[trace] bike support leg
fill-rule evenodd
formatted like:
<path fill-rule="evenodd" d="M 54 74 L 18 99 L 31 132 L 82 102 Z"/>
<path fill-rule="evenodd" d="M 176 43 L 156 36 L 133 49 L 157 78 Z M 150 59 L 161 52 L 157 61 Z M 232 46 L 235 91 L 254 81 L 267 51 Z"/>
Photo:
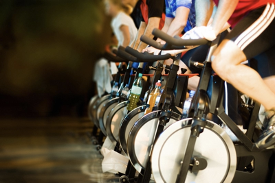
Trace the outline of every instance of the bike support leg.
<path fill-rule="evenodd" d="M 104 134 L 101 132 L 100 133 L 98 139 L 100 145 L 104 144 L 103 143 Z"/>
<path fill-rule="evenodd" d="M 195 134 L 193 134 L 195 130 L 192 130 L 187 144 L 186 153 L 185 153 L 183 161 L 180 163 L 182 163 L 179 174 L 177 176 L 176 183 L 185 183 L 185 182 L 189 169 L 192 159 L 193 152 L 194 150 L 195 144 L 197 137 Z"/>
<path fill-rule="evenodd" d="M 150 181 L 151 176 L 152 172 L 151 167 L 151 155 L 153 147 L 153 146 L 162 132 L 163 132 L 164 126 L 161 121 L 161 123 L 161 124 L 158 125 L 157 130 L 154 141 L 153 145 L 151 147 L 150 153 L 148 159 L 146 163 L 146 167 L 144 168 L 144 172 L 143 177 L 141 181 L 139 179 L 138 183 L 149 183 Z M 162 119 L 160 119 L 158 120 L 162 121 Z"/>
<path fill-rule="evenodd" d="M 136 169 L 134 168 L 130 161 L 128 161 L 127 169 L 126 170 L 125 175 L 131 180 L 135 178 Z"/>
<path fill-rule="evenodd" d="M 94 125 L 92 132 L 92 136 L 96 137 L 97 135 L 97 133 L 98 129 L 96 125 Z"/>

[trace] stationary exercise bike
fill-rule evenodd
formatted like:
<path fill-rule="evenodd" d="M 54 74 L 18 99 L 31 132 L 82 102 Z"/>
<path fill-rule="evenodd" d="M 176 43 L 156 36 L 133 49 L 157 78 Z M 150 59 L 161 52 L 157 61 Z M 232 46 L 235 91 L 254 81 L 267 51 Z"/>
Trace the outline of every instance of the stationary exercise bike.
<path fill-rule="evenodd" d="M 177 72 L 179 69 L 180 55 L 173 56 L 169 54 L 166 54 L 162 57 L 174 58 L 174 63 L 170 68 L 170 70 L 166 86 L 159 103 L 158 110 L 152 112 L 139 119 L 135 124 L 131 130 L 128 139 L 127 148 L 130 159 L 133 166 L 140 174 L 138 182 L 149 182 L 151 175 L 150 155 L 155 140 L 159 135 L 160 132 L 164 130 L 165 126 L 168 126 L 181 118 L 181 112 L 175 107 L 182 107 L 185 100 L 186 93 L 187 89 L 187 84 L 188 76 L 182 77 L 177 77 Z M 142 54 L 134 50 L 127 46 L 126 51 L 140 59 L 148 60 L 146 53 Z M 176 97 L 174 97 L 174 92 L 176 84 L 176 81 L 178 81 L 177 86 L 178 91 Z M 151 55 L 152 60 L 157 60 L 157 56 Z M 160 126 L 160 122 L 163 128 L 160 130 L 155 130 Z M 181 54 L 181 51 L 176 51 Z M 149 41 L 148 44 L 152 45 Z"/>
<path fill-rule="evenodd" d="M 126 98 L 125 100 L 121 102 L 113 108 L 109 115 L 107 119 L 106 126 L 107 135 L 113 143 L 116 143 L 118 147 L 116 148 L 120 149 L 119 146 L 119 141 L 122 145 L 121 146 L 124 152 L 128 151 L 124 148 L 126 143 L 129 132 L 132 127 L 137 120 L 142 117 L 146 108 L 146 99 L 143 100 L 138 107 L 131 111 L 127 111 L 127 105 L 129 101 Z M 128 53 L 127 53 L 123 47 L 119 47 L 117 52 L 116 54 L 122 58 L 136 62 L 139 62 L 139 67 L 137 70 L 136 77 L 140 72 L 141 74 L 142 70 L 143 62 L 149 62 L 148 58 L 147 60 L 146 60 L 139 58 L 134 57 Z M 161 78 L 161 73 L 163 69 L 163 65 L 160 61 L 157 66 L 156 68 L 150 66 L 148 69 L 152 69 L 156 71 L 154 75 L 153 84 Z M 143 93 L 148 89 L 145 85 L 142 89 Z M 157 57 L 161 58 L 165 58 L 162 56 L 157 56 Z M 153 62 L 156 61 L 151 59 L 150 62 Z M 142 75 L 144 76 L 148 76 L 150 75 L 144 74 Z M 152 85 L 151 88 L 148 93 L 153 89 Z M 147 82 L 148 83 L 149 82 L 149 78 L 148 77 Z M 143 98 L 142 94 L 140 98 Z M 120 153 L 120 150 L 116 151 Z M 144 72 L 148 72 L 148 70 L 146 71 Z M 164 57 L 168 58 L 167 56 Z"/>
<path fill-rule="evenodd" d="M 100 129 L 100 125 L 99 121 L 103 122 L 102 121 L 102 119 L 104 115 L 102 108 L 105 107 L 106 101 L 107 103 L 109 99 L 113 99 L 116 98 L 116 92 L 112 92 L 114 93 L 106 93 L 102 96 L 100 97 L 97 95 L 91 98 L 88 108 L 88 115 L 91 120 L 94 124 L 93 133 L 92 131 L 93 143 L 94 145 L 98 145 L 99 144 L 98 148 L 99 150 L 103 139 L 105 130 L 104 132 L 100 131 L 99 136 L 98 133 L 98 129 Z M 104 56 L 108 61 L 119 62 L 120 62 L 120 66 L 118 67 L 118 71 L 115 77 L 114 82 L 120 84 L 121 80 L 121 74 L 124 73 L 124 72 L 121 66 L 120 68 L 122 62 L 128 61 L 113 55 L 109 53 L 105 53 Z"/>
<path fill-rule="evenodd" d="M 257 112 L 260 109 L 258 103 L 254 106 L 251 117 L 249 126 L 246 134 L 243 133 L 231 119 L 225 113 L 223 106 L 223 91 L 224 81 L 216 75 L 212 75 L 212 71 L 210 58 L 212 54 L 217 46 L 218 38 L 212 42 L 205 41 L 203 44 L 211 44 L 206 60 L 203 65 L 195 62 L 195 65 L 202 67 L 199 85 L 196 93 L 193 99 L 188 118 L 180 120 L 172 125 L 160 135 L 154 146 L 152 154 L 152 170 L 156 182 L 182 183 L 187 182 L 234 182 L 238 183 L 245 182 L 275 182 L 274 167 L 275 163 L 274 152 L 274 146 L 269 149 L 258 149 L 255 143 L 255 135 L 254 130 L 256 122 Z M 187 40 L 182 40 L 178 38 L 173 38 L 158 30 L 154 30 L 152 34 L 166 41 L 166 45 L 162 49 L 172 46 L 185 46 Z M 206 115 L 210 113 L 216 116 L 224 123 L 220 126 L 206 119 Z M 226 125 L 236 136 L 240 142 L 233 142 L 221 126 Z"/>
<path fill-rule="evenodd" d="M 125 154 L 127 154 L 127 142 L 129 133 L 131 129 L 134 125 L 136 121 L 144 115 L 145 110 L 147 106 L 146 104 L 147 102 L 146 95 L 143 102 L 144 103 L 131 111 L 127 111 L 126 106 L 125 104 L 125 107 L 124 111 L 128 112 L 122 120 L 114 117 L 114 118 L 118 120 L 112 121 L 110 126 L 113 126 L 111 136 L 113 136 L 114 141 L 119 142 L 122 149 Z M 154 85 L 157 81 L 161 79 L 161 74 L 163 70 L 163 61 L 161 61 L 157 64 L 156 68 L 151 67 L 149 68 L 155 70 L 155 71 L 152 84 L 147 93 L 147 96 L 153 89 Z M 120 47 L 119 50 L 118 55 L 122 57 L 126 57 L 130 54 L 126 52 L 124 48 Z M 137 62 L 138 61 L 145 61 L 144 59 L 135 57 Z M 119 125 L 115 125 L 115 122 L 118 122 Z"/>
<path fill-rule="evenodd" d="M 125 95 L 126 97 L 119 101 L 119 102 L 112 110 L 109 114 L 107 119 L 106 122 L 106 129 L 107 135 L 113 144 L 118 144 L 116 146 L 115 151 L 116 151 L 120 153 L 120 150 L 118 142 L 119 142 L 118 134 L 121 122 L 127 114 L 128 112 L 127 108 L 127 104 L 129 103 L 127 96 L 128 95 Z M 119 47 L 118 51 L 115 53 L 119 56 L 127 60 L 131 60 L 130 63 L 135 62 L 137 62 L 137 59 L 134 57 L 130 55 L 125 52 L 123 47 Z M 138 76 L 140 72 L 141 74 L 143 70 L 143 64 L 139 64 L 139 66 L 137 70 L 135 80 Z M 133 79 L 131 78 L 129 82 L 130 83 L 129 87 L 130 89 L 133 83 Z M 144 85 L 143 90 L 147 89 L 146 88 L 145 83 L 142 84 Z M 132 65 L 128 65 L 128 69 L 130 69 Z M 120 53 L 123 52 L 123 54 Z"/>
<path fill-rule="evenodd" d="M 178 63 L 179 63 L 179 59 L 177 59 L 177 63 L 173 64 L 170 70 L 169 78 L 167 82 L 166 88 L 160 100 L 160 106 L 163 106 L 164 102 L 166 107 L 175 107 L 174 103 L 178 103 L 175 105 L 178 106 L 182 107 L 183 102 L 185 99 L 185 95 L 186 91 L 187 90 L 183 91 L 183 88 L 187 89 L 187 85 L 183 85 L 188 77 L 181 77 L 177 78 L 177 72 L 179 68 Z M 141 61 L 146 62 L 150 62 L 158 60 L 162 60 L 167 59 L 172 57 L 172 56 L 168 54 L 164 55 L 153 55 L 146 53 L 140 54 L 142 53 L 137 52 L 134 50 L 130 49 L 130 53 L 135 56 Z M 128 177 L 124 177 L 123 181 L 128 181 L 132 179 L 133 181 L 133 177 L 132 177 L 135 173 L 135 169 L 136 169 L 141 173 L 141 169 L 142 168 L 135 166 L 139 164 L 131 163 L 135 165 L 134 166 L 134 167 L 129 164 L 128 169 L 130 166 L 130 170 L 125 174 L 129 176 Z M 180 119 L 181 115 L 179 111 L 175 108 L 174 111 L 168 111 L 172 113 L 169 117 L 170 121 L 170 123 L 174 122 L 179 119 Z M 162 62 L 160 62 L 161 67 L 157 67 L 156 72 L 155 79 L 159 79 L 161 75 L 162 69 Z M 176 97 L 176 101 L 178 102 L 174 102 L 173 92 L 174 90 L 174 86 L 176 85 L 175 81 L 177 80 L 177 86 L 178 94 Z M 137 108 L 130 112 L 129 114 L 134 111 L 142 113 L 140 109 Z M 120 135 L 120 137 L 124 138 L 126 134 L 124 130 Z M 146 157 L 148 156 L 143 156 L 145 157 L 142 161 L 146 163 Z M 164 113 L 162 117 L 168 116 L 169 114 L 165 115 Z M 167 100 L 170 100 L 170 103 L 168 104 Z M 123 130 L 124 129 L 120 129 L 120 133 Z M 146 144 L 146 148 L 150 146 Z M 123 151 L 127 152 L 127 148 Z M 137 162 L 141 162 L 140 158 Z M 161 113 L 159 112 L 159 110 L 157 114 Z M 127 140 L 127 136 L 125 139 Z M 181 80 L 184 79 L 186 80 Z M 176 111 L 178 112 L 173 112 Z M 151 128 L 150 126 L 149 129 Z M 141 178 L 142 180 L 142 175 Z"/>

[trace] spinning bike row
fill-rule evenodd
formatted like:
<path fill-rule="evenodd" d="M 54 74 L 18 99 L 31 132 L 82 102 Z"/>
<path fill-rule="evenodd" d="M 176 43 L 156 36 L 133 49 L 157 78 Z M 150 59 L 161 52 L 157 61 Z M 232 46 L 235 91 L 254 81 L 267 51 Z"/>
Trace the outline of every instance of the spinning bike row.
<path fill-rule="evenodd" d="M 147 53 L 140 53 L 129 47 L 125 48 L 121 47 L 114 53 L 118 56 L 108 55 L 108 59 L 117 62 L 129 62 L 118 90 L 100 97 L 96 96 L 91 99 L 89 106 L 89 114 L 96 127 L 101 130 L 100 141 L 105 136 L 115 145 L 114 150 L 128 157 L 129 161 L 125 174 L 120 177 L 120 182 L 138 182 L 147 183 L 152 179 L 159 183 L 209 182 L 213 183 L 224 182 L 275 182 L 274 168 L 275 164 L 274 146 L 259 149 L 257 145 L 258 138 L 255 128 L 260 104 L 254 102 L 253 105 L 247 105 L 250 111 L 250 123 L 245 135 L 230 117 L 225 113 L 224 104 L 224 81 L 217 75 L 213 74 L 210 58 L 216 47 L 219 38 L 211 42 L 203 39 L 193 40 L 183 40 L 178 37 L 171 37 L 156 29 L 152 33 L 167 43 L 162 45 L 142 35 L 141 40 L 154 47 L 162 50 L 158 56 Z M 207 43 L 210 47 L 204 63 L 192 62 L 197 67 L 201 68 L 200 81 L 193 99 L 187 116 L 180 111 L 186 98 L 187 86 L 189 75 L 184 74 L 178 76 L 181 51 L 186 50 L 186 46 L 202 45 Z M 152 84 L 146 93 L 143 101 L 138 100 L 141 93 L 145 93 L 146 87 L 140 88 L 143 62 L 152 62 L 159 61 L 156 67 L 149 67 L 155 70 Z M 154 90 L 155 83 L 162 79 L 163 61 L 169 58 L 173 59 L 173 65 L 164 69 L 169 73 L 164 90 L 159 98 L 148 95 Z M 130 76 L 133 61 L 140 62 L 134 81 Z M 225 125 L 240 140 L 234 143 L 224 129 Z M 222 123 L 218 124 L 207 119 L 209 113 L 218 117 Z M 115 79 L 116 87 L 120 81 L 121 72 L 120 68 Z M 153 112 L 148 111 L 149 107 Z M 156 101 L 157 105 L 152 104 Z"/>

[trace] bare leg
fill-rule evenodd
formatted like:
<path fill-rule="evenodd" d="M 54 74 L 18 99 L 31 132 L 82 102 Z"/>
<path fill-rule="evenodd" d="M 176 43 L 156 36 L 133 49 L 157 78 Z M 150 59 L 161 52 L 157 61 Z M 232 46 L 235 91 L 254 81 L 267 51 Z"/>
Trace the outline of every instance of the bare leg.
<path fill-rule="evenodd" d="M 194 92 L 197 88 L 200 78 L 199 76 L 194 76 L 190 78 L 189 77 L 188 84 L 188 89 L 190 90 L 194 90 Z"/>
<path fill-rule="evenodd" d="M 245 61 L 246 57 L 240 48 L 231 41 L 229 40 L 222 41 L 222 42 L 214 53 L 212 60 L 212 66 L 214 70 L 221 78 L 230 83 L 237 89 L 242 92 L 246 94 L 255 100 L 259 102 L 268 110 L 275 109 L 275 95 L 272 91 L 263 80 L 258 73 L 249 67 L 240 63 Z"/>
<path fill-rule="evenodd" d="M 271 77 L 264 78 L 264 81 L 269 88 L 271 89 L 274 94 L 275 92 L 275 76 L 269 76 Z"/>

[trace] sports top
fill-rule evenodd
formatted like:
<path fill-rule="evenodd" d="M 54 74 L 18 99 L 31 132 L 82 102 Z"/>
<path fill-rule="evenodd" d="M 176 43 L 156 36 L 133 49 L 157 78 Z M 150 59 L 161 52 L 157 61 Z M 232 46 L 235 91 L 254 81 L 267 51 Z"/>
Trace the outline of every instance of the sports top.
<path fill-rule="evenodd" d="M 133 11 L 130 16 L 132 17 L 137 28 L 139 28 L 140 24 L 141 21 L 146 22 L 144 23 L 148 24 L 148 19 L 152 17 L 157 17 L 161 18 L 160 24 L 159 28 L 161 29 L 163 27 L 165 19 L 164 8 L 164 0 L 139 0 L 133 10 Z"/>
<path fill-rule="evenodd" d="M 267 4 L 268 3 L 275 3 L 275 0 L 239 0 L 238 4 L 237 4 L 236 8 L 231 16 L 228 21 L 232 28 L 249 12 L 253 10 L 263 6 Z M 213 0 L 218 7 L 219 0 Z"/>
<path fill-rule="evenodd" d="M 126 25 L 128 27 L 130 36 L 130 45 L 133 42 L 137 33 L 137 28 L 136 28 L 134 23 L 130 16 L 121 11 L 112 19 L 111 25 L 114 32 L 117 38 L 118 42 L 118 46 L 122 46 L 123 42 L 124 42 L 124 38 L 123 34 L 120 29 L 120 28 L 122 25 Z"/>
<path fill-rule="evenodd" d="M 186 32 L 190 30 L 196 26 L 195 8 L 195 0 L 165 0 L 166 12 L 166 17 L 173 18 L 175 18 L 176 14 L 176 12 L 177 8 L 181 7 L 185 7 L 189 9 L 190 10 L 190 14 L 189 12 L 187 23 L 184 29 L 185 33 Z"/>

